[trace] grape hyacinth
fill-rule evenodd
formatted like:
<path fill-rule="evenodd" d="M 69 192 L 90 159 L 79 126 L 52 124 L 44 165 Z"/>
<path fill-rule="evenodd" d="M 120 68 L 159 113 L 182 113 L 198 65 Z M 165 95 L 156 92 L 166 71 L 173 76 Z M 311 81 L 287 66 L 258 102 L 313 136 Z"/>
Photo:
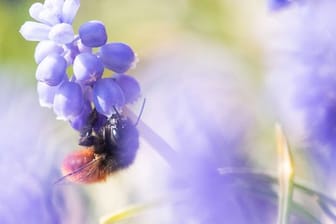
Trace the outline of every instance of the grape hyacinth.
<path fill-rule="evenodd" d="M 20 32 L 27 41 L 40 41 L 36 47 L 34 58 L 38 66 L 36 71 L 37 87 L 40 105 L 44 107 L 52 108 L 59 119 L 68 121 L 75 130 L 82 131 L 91 112 L 96 109 L 101 116 L 109 117 L 115 112 L 116 108 L 120 110 L 127 104 L 135 102 L 139 98 L 140 92 L 140 86 L 137 80 L 125 73 L 130 69 L 134 67 L 137 61 L 135 52 L 127 44 L 118 42 L 107 42 L 108 37 L 105 26 L 101 21 L 94 20 L 83 23 L 79 28 L 77 36 L 71 26 L 80 5 L 79 0 L 46 0 L 43 4 L 39 2 L 33 4 L 29 10 L 30 16 L 38 22 L 28 21 L 21 26 Z M 107 77 L 102 77 L 106 69 L 112 74 Z M 73 74 L 68 73 L 69 69 L 72 65 Z"/>
<path fill-rule="evenodd" d="M 240 224 L 249 223 L 274 223 L 276 207 L 255 189 L 262 189 L 274 196 L 269 184 L 250 178 L 222 173 L 221 168 L 229 168 L 253 167 L 252 162 L 247 153 L 251 144 L 249 134 L 253 127 L 255 131 L 254 113 L 247 107 L 245 102 L 253 103 L 249 85 L 241 79 L 243 73 L 235 67 L 235 63 L 226 63 L 233 60 L 226 52 L 226 48 L 211 45 L 207 42 L 193 41 L 183 41 L 175 43 L 176 51 L 172 52 L 163 48 L 142 71 L 148 78 L 143 87 L 148 89 L 146 95 L 151 98 L 156 105 L 151 104 L 152 108 L 144 116 L 144 120 L 156 130 L 160 131 L 162 135 L 167 136 L 174 145 L 173 155 L 163 151 L 162 153 L 171 163 L 166 185 L 171 196 L 168 200 L 175 200 L 169 208 L 172 215 L 170 222 L 159 217 L 156 223 L 195 223 L 199 224 L 212 223 L 220 224 L 225 223 L 236 223 Z M 148 135 L 139 122 L 139 128 L 145 139 Z M 164 143 L 156 147 L 164 150 Z M 205 58 L 199 57 L 200 53 L 208 56 Z M 184 58 L 188 58 L 189 63 L 185 63 Z M 174 91 L 170 90 L 174 85 Z M 157 175 L 156 171 L 153 175 Z"/>
<path fill-rule="evenodd" d="M 312 161 L 308 165 L 314 168 L 321 168 L 323 175 L 317 174 L 318 178 L 323 177 L 323 181 L 330 182 L 336 174 L 335 170 L 336 146 L 336 71 L 335 67 L 336 43 L 335 39 L 336 27 L 334 22 L 335 16 L 336 2 L 331 0 L 311 1 L 306 1 L 298 7 L 288 7 L 285 11 L 277 13 L 278 31 L 286 35 L 277 35 L 280 39 L 272 39 L 272 43 L 277 47 L 281 46 L 283 48 L 277 50 L 278 54 L 273 58 L 271 72 L 271 77 L 275 80 L 274 85 L 279 86 L 273 90 L 279 90 L 274 94 L 279 94 L 277 101 L 281 103 L 282 114 L 287 114 L 286 120 L 290 120 L 288 123 L 295 121 L 295 127 L 301 127 L 302 130 L 298 130 L 303 137 L 299 136 L 302 143 L 301 147 L 306 149 L 307 156 Z M 298 113 L 303 120 L 297 118 Z M 307 20 L 311 21 L 307 27 Z M 285 87 L 288 91 L 282 91 Z"/>

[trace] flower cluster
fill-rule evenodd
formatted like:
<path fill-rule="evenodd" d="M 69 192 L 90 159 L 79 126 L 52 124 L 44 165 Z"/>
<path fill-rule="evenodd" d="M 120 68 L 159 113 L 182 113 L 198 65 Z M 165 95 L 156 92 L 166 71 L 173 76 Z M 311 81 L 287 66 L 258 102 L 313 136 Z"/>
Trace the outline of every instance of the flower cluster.
<path fill-rule="evenodd" d="M 38 22 L 28 21 L 21 26 L 20 32 L 26 40 L 39 42 L 35 50 L 35 60 L 38 65 L 36 72 L 37 86 L 40 105 L 53 109 L 58 119 L 68 120 L 73 128 L 79 131 L 83 129 L 92 110 L 96 109 L 102 117 L 109 117 L 114 113 L 116 108 L 122 108 L 125 104 L 134 102 L 140 96 L 140 87 L 138 82 L 132 77 L 124 73 L 136 65 L 136 56 L 132 49 L 126 44 L 118 42 L 107 43 L 107 33 L 104 24 L 99 21 L 90 21 L 83 23 L 79 28 L 77 36 L 73 30 L 72 23 L 80 5 L 79 0 L 45 0 L 44 4 L 38 2 L 31 6 L 29 12 L 31 17 Z M 106 69 L 115 75 L 103 78 L 103 74 Z M 70 70 L 71 65 L 73 74 L 68 74 Z"/>

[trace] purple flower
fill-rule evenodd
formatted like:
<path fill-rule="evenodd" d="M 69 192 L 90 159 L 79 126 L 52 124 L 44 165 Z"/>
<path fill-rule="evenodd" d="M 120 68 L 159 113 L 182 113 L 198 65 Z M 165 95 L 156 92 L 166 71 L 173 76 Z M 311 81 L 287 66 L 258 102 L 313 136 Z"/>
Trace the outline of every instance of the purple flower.
<path fill-rule="evenodd" d="M 84 103 L 84 99 L 82 90 L 79 84 L 72 82 L 64 82 L 58 89 L 55 95 L 53 108 L 55 113 L 56 114 L 58 119 L 66 120 L 70 120 L 75 118 L 80 115 L 82 111 Z"/>
<path fill-rule="evenodd" d="M 104 70 L 104 66 L 100 59 L 96 56 L 90 53 L 83 53 L 78 55 L 77 55 L 74 61 L 73 65 L 73 69 L 76 80 L 85 84 L 91 84 L 95 82 L 96 80 L 100 79 L 102 75 Z"/>
<path fill-rule="evenodd" d="M 106 79 L 101 79 L 96 82 L 93 88 L 93 102 L 97 111 L 102 114 L 108 117 L 115 113 L 115 107 L 120 107 L 124 106 L 125 102 L 125 99 L 124 94 L 122 90 L 116 82 L 111 78 L 104 78 Z"/>
<path fill-rule="evenodd" d="M 54 107 L 53 106 L 54 98 L 56 93 L 58 89 L 61 84 L 60 84 L 56 86 L 51 86 L 43 82 L 38 82 L 37 87 L 37 91 L 39 99 L 40 106 L 50 108 Z"/>
<path fill-rule="evenodd" d="M 134 78 L 128 75 L 124 74 L 115 74 L 113 77 L 117 84 L 119 85 L 123 92 L 125 97 L 125 102 L 128 103 L 132 103 L 136 101 L 140 96 L 140 86 L 137 80 Z"/>
<path fill-rule="evenodd" d="M 307 149 L 305 151 L 312 162 L 309 164 L 314 168 L 322 168 L 323 174 L 336 174 L 335 169 L 336 149 L 336 69 L 335 65 L 336 55 L 336 42 L 334 37 L 336 33 L 335 17 L 336 1 L 321 0 L 323 1 L 305 1 L 306 4 L 297 7 L 289 8 L 284 15 L 278 17 L 278 23 L 284 23 L 291 20 L 296 22 L 286 24 L 286 25 L 281 31 L 284 35 L 278 35 L 278 39 L 271 39 L 284 48 L 273 51 L 279 53 L 273 57 L 271 74 L 275 81 L 274 84 L 273 93 L 277 94 L 281 106 L 282 114 L 286 114 L 283 119 L 288 125 L 300 138 L 300 147 Z M 322 177 L 321 172 L 317 176 Z M 310 21 L 307 27 L 308 20 Z"/>
<path fill-rule="evenodd" d="M 66 71 L 67 65 L 65 59 L 61 56 L 53 54 L 48 56 L 44 58 L 38 66 L 36 73 L 36 79 L 41 82 L 45 82 L 47 84 L 51 86 L 54 86 L 59 85 L 66 75 Z"/>
<path fill-rule="evenodd" d="M 0 223 L 8 224 L 27 223 L 25 224 L 48 223 L 52 224 L 71 223 L 85 223 L 87 210 L 84 202 L 81 198 L 81 194 L 77 191 L 69 190 L 53 184 L 55 180 L 61 176 L 58 168 L 62 155 L 62 151 L 67 148 L 68 144 L 63 141 L 59 141 L 60 134 L 56 130 L 55 123 L 50 121 L 48 116 L 42 111 L 37 109 L 37 103 L 35 99 L 35 94 L 27 89 L 17 81 L 11 81 L 3 75 L 0 79 L 2 86 L 1 91 L 0 103 L 7 106 L 0 113 L 0 122 L 5 128 L 0 129 L 1 138 L 0 141 L 1 148 L 0 169 Z M 7 103 L 10 97 L 15 103 Z M 47 137 L 48 133 L 53 134 Z"/>
<path fill-rule="evenodd" d="M 38 41 L 47 40 L 51 28 L 50 27 L 50 26 L 40 23 L 28 21 L 24 23 L 20 29 L 20 32 L 21 34 L 26 40 L 31 41 Z"/>
<path fill-rule="evenodd" d="M 57 43 L 64 44 L 72 42 L 74 39 L 74 33 L 71 25 L 66 23 L 61 23 L 53 26 L 50 30 L 48 35 L 49 39 L 54 41 Z"/>
<path fill-rule="evenodd" d="M 76 130 L 80 132 L 86 127 L 87 123 L 87 122 L 92 111 L 92 109 L 89 101 L 85 101 L 83 108 L 80 114 L 77 116 L 69 120 L 72 127 Z"/>
<path fill-rule="evenodd" d="M 226 136 L 221 129 L 223 128 L 208 116 L 204 110 L 195 105 L 190 108 L 188 119 L 193 128 L 187 128 L 185 123 L 176 126 L 175 133 L 179 135 L 177 145 L 178 143 L 179 161 L 174 168 L 177 170 L 172 181 L 173 189 L 178 192 L 186 192 L 181 197 L 182 203 L 178 204 L 174 207 L 175 215 L 179 223 L 187 223 L 196 220 L 199 224 L 212 223 L 273 223 L 276 216 L 276 206 L 270 202 L 272 195 L 275 200 L 275 194 L 271 189 L 270 184 L 252 177 L 235 175 L 236 174 L 222 174 L 218 171 L 220 167 L 230 167 L 234 170 L 237 167 L 253 167 L 249 164 L 247 155 L 242 153 L 244 151 L 239 142 L 243 142 L 244 134 L 243 130 L 238 131 L 236 136 Z M 235 126 L 230 126 L 231 131 L 236 132 Z"/>
<path fill-rule="evenodd" d="M 273 223 L 276 216 L 276 206 L 269 201 L 275 198 L 275 194 L 272 190 L 270 184 L 256 178 L 231 174 L 221 174 L 219 171 L 221 167 L 229 167 L 233 169 L 241 167 L 253 167 L 244 151 L 242 142 L 244 142 L 245 134 L 243 128 L 245 124 L 236 121 L 236 125 L 229 126 L 222 124 L 226 121 L 218 123 L 213 119 L 214 115 L 208 114 L 203 102 L 201 108 L 197 106 L 196 98 L 188 98 L 183 109 L 188 109 L 178 116 L 177 114 L 182 112 L 175 109 L 174 113 L 175 119 L 184 119 L 180 116 L 188 114 L 188 123 L 184 122 L 179 125 L 175 123 L 174 133 L 178 136 L 177 149 L 179 156 L 174 168 L 177 172 L 173 174 L 172 184 L 174 191 L 181 192 L 185 192 L 181 197 L 182 203 L 178 204 L 174 207 L 175 215 L 179 223 L 187 223 L 196 220 L 199 224 L 212 223 Z M 231 133 L 225 133 L 224 127 L 230 127 Z M 234 116 L 230 119 L 235 120 Z"/>
<path fill-rule="evenodd" d="M 53 1 L 49 0 L 46 0 L 44 4 L 38 2 L 33 4 L 29 10 L 30 16 L 38 22 L 33 22 L 29 21 L 23 24 L 20 30 L 20 32 L 26 40 L 34 41 L 38 41 L 45 40 L 49 39 L 61 44 L 68 43 L 72 41 L 74 37 L 73 31 L 71 25 L 79 7 L 79 0 L 57 0 Z"/>
<path fill-rule="evenodd" d="M 134 53 L 132 49 L 127 45 L 123 43 L 109 43 L 101 47 L 100 52 L 100 56 L 106 68 L 118 73 L 123 73 L 133 66 L 133 62 L 134 63 L 136 58 Z"/>
<path fill-rule="evenodd" d="M 58 44 L 52 41 L 46 40 L 47 41 L 43 41 L 39 42 L 35 49 L 35 55 L 34 53 L 35 62 L 38 64 L 46 57 L 49 55 L 54 54 L 62 55 L 62 54 L 64 51 L 61 45 Z"/>
<path fill-rule="evenodd" d="M 107 36 L 105 27 L 103 23 L 99 21 L 90 21 L 81 25 L 79 29 L 79 35 L 84 45 L 90 47 L 98 47 L 102 46 L 106 43 L 107 39 Z"/>
<path fill-rule="evenodd" d="M 175 46 L 177 50 L 173 54 L 162 51 L 156 57 L 149 67 L 145 67 L 141 73 L 145 74 L 142 87 L 151 103 L 149 112 L 145 110 L 143 119 L 149 123 L 153 129 L 158 131 L 164 139 L 170 139 L 170 143 L 173 144 L 175 157 L 169 158 L 171 171 L 168 177 L 168 183 L 169 192 L 176 196 L 171 206 L 172 219 L 174 223 L 219 223 L 236 223 L 240 224 L 251 223 L 275 223 L 276 215 L 276 203 L 275 195 L 269 183 L 252 177 L 221 173 L 220 168 L 229 168 L 233 170 L 242 168 L 253 169 L 254 164 L 248 153 L 252 150 L 253 145 L 248 138 L 250 134 L 256 132 L 255 118 L 253 112 L 248 106 L 254 103 L 249 87 L 239 70 L 227 62 L 234 60 L 226 54 L 224 48 L 213 48 L 206 43 L 198 42 L 183 42 Z M 207 57 L 199 57 L 199 55 L 207 55 Z M 187 57 L 189 63 L 184 62 Z M 160 145 L 156 150 L 160 152 Z M 155 172 L 154 176 L 160 176 Z M 139 123 L 140 132 L 142 127 Z"/>
<path fill-rule="evenodd" d="M 79 7 L 79 0 L 47 0 L 43 3 L 34 3 L 29 10 L 30 16 L 38 22 L 27 21 L 21 28 L 20 31 L 25 40 L 40 41 L 35 50 L 35 60 L 38 65 L 36 73 L 36 78 L 39 83 L 37 87 L 40 105 L 46 107 L 53 107 L 54 111 L 59 119 L 68 120 L 74 129 L 80 130 L 85 123 L 91 110 L 96 109 L 101 113 L 99 116 L 111 116 L 115 111 L 114 106 L 120 109 L 127 103 L 133 103 L 140 95 L 140 87 L 137 81 L 133 78 L 125 75 L 117 79 L 106 78 L 102 78 L 105 67 L 116 72 L 124 72 L 133 67 L 136 61 L 135 53 L 128 45 L 121 43 L 110 43 L 106 44 L 107 38 L 106 28 L 102 22 L 94 20 L 82 24 L 79 29 L 79 34 L 75 35 L 72 25 L 73 20 Z M 83 102 L 87 102 L 94 105 L 96 108 L 87 107 L 83 110 Z M 73 74 L 67 74 L 67 72 L 72 65 Z M 101 49 L 92 49 L 97 47 Z"/>

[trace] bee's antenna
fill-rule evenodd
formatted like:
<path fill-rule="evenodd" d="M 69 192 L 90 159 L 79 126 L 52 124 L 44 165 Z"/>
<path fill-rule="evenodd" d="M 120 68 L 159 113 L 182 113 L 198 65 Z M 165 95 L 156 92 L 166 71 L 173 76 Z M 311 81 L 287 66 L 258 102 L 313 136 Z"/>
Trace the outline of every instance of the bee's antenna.
<path fill-rule="evenodd" d="M 146 100 L 146 98 L 144 98 L 140 111 L 140 112 L 134 125 L 134 126 L 138 126 L 137 125 L 139 122 L 143 112 Z"/>
<path fill-rule="evenodd" d="M 121 116 L 116 107 L 114 105 L 113 108 L 116 113 L 119 119 Z"/>

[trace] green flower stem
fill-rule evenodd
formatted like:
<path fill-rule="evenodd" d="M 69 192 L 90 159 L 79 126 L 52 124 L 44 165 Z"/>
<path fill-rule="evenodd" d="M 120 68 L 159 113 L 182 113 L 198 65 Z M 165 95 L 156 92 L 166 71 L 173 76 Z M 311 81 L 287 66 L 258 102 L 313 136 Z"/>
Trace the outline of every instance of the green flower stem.
<path fill-rule="evenodd" d="M 240 167 L 226 167 L 222 168 L 219 168 L 218 171 L 221 175 L 238 175 L 248 177 L 258 178 L 261 181 L 266 181 L 273 184 L 277 184 L 278 183 L 277 176 L 273 173 L 250 168 Z M 331 205 L 336 208 L 336 200 L 330 197 L 326 194 L 319 190 L 315 189 L 307 183 L 303 181 L 296 178 L 294 178 L 293 183 L 293 188 L 301 191 L 313 197 L 320 198 L 318 199 L 330 205 Z"/>
<path fill-rule="evenodd" d="M 322 224 L 320 220 L 314 216 L 302 206 L 294 201 L 292 201 L 290 209 L 292 213 L 297 215 L 304 219 L 309 223 L 314 224 Z M 250 186 L 257 196 L 262 197 L 262 198 L 267 200 L 277 206 L 278 196 L 274 191 L 262 189 L 258 188 L 259 187 Z M 274 176 L 274 180 L 275 184 L 277 182 L 277 178 L 275 177 Z"/>
<path fill-rule="evenodd" d="M 289 224 L 290 211 L 292 203 L 293 191 L 293 184 L 295 173 L 295 169 L 292 155 L 290 149 L 288 145 L 286 136 L 285 136 L 281 127 L 278 123 L 276 126 L 276 139 L 278 155 L 278 177 L 279 189 L 278 193 L 279 197 L 278 206 L 278 217 L 277 224 Z"/>
<path fill-rule="evenodd" d="M 280 185 L 279 190 L 279 208 L 278 219 L 277 223 L 280 224 L 287 224 L 289 223 L 290 211 L 293 201 L 292 203 L 293 189 L 293 184 L 291 180 L 290 180 L 283 186 Z"/>
<path fill-rule="evenodd" d="M 306 183 L 302 181 L 297 181 L 294 183 L 294 187 L 312 196 L 318 197 L 319 199 L 320 200 L 325 202 L 326 203 L 331 205 L 336 208 L 336 200 L 330 197 L 324 193 L 310 186 Z"/>
<path fill-rule="evenodd" d="M 218 171 L 220 175 L 229 175 L 240 176 L 244 179 L 252 179 L 257 181 L 264 182 L 272 184 L 278 184 L 278 179 L 277 175 L 270 173 L 249 168 L 238 168 L 226 167 L 224 168 L 219 168 Z M 298 215 L 305 219 L 310 223 L 315 224 L 322 224 L 319 220 L 311 214 L 303 207 L 294 201 L 292 201 L 291 204 L 290 209 L 293 213 Z M 271 200 L 269 201 L 275 204 L 279 197 L 275 192 L 270 189 L 262 189 L 258 188 L 253 185 L 247 185 L 247 187 L 252 189 L 258 196 Z M 315 191 L 311 188 L 305 187 L 305 192 L 311 195 L 318 196 L 314 193 Z M 293 180 L 293 191 L 296 189 L 301 190 L 302 185 L 297 183 Z M 334 200 L 329 198 L 328 198 L 330 200 Z"/>
<path fill-rule="evenodd" d="M 336 208 L 336 200 L 335 200 L 331 198 L 327 195 L 317 190 L 312 190 L 314 189 L 310 187 L 306 187 L 309 185 L 305 183 L 295 183 L 295 187 L 299 189 L 307 194 L 312 196 L 318 198 L 317 202 L 326 215 L 334 221 L 336 222 L 336 216 L 330 207 L 332 207 Z"/>
<path fill-rule="evenodd" d="M 125 220 L 136 216 L 142 213 L 143 212 L 147 211 L 150 209 L 158 207 L 156 206 L 162 204 L 162 201 L 154 201 L 152 202 L 144 203 L 131 205 L 116 212 L 111 214 L 106 215 L 100 218 L 99 224 L 110 224 Z"/>

